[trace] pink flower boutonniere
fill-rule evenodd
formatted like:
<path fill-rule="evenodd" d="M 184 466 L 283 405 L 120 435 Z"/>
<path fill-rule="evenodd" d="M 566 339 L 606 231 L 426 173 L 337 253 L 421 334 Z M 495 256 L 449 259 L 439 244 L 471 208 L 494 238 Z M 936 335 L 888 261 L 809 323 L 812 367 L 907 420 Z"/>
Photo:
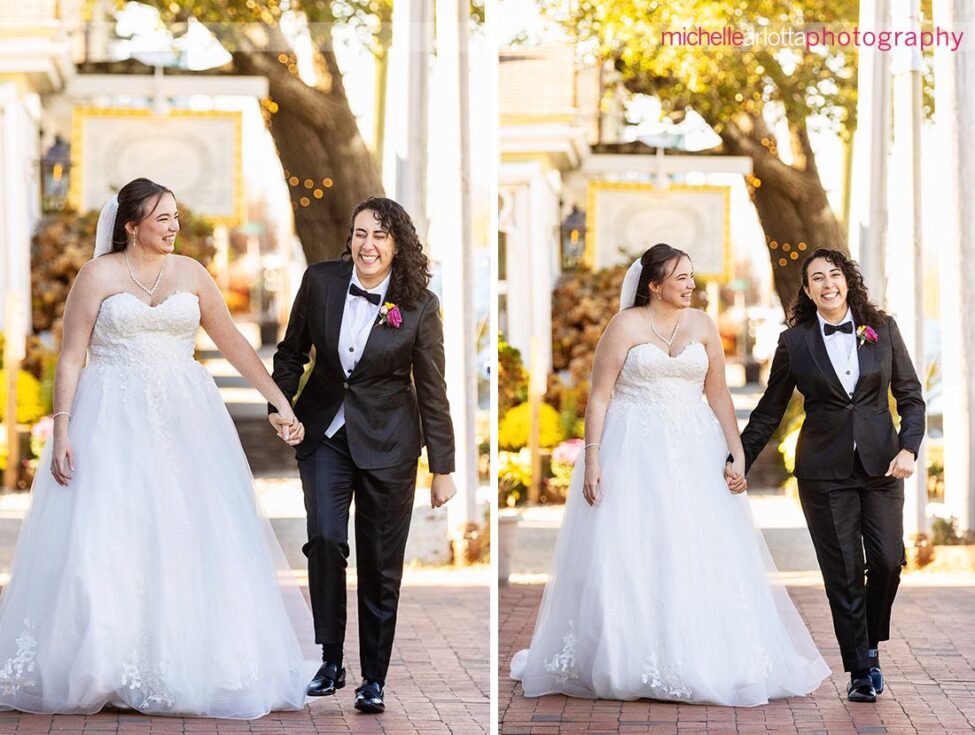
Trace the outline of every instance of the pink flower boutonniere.
<path fill-rule="evenodd" d="M 391 302 L 385 302 L 380 309 L 378 326 L 388 325 L 399 330 L 402 324 L 402 315 L 398 306 Z"/>
<path fill-rule="evenodd" d="M 865 343 L 874 344 L 878 341 L 878 334 L 869 326 L 864 325 L 858 327 L 856 331 L 857 338 L 859 343 L 858 347 L 862 347 Z"/>

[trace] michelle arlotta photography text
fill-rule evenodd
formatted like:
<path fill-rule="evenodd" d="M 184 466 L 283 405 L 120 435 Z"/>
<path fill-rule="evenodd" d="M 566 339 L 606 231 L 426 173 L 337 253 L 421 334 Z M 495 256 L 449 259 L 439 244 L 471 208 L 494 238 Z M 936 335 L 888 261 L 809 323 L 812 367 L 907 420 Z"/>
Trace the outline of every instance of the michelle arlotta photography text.
<path fill-rule="evenodd" d="M 792 48 L 800 47 L 810 49 L 821 47 L 867 48 L 885 52 L 898 48 L 946 48 L 953 52 L 959 51 L 964 39 L 964 31 L 948 30 L 937 26 L 929 30 L 864 30 L 857 27 L 839 30 L 824 26 L 817 26 L 806 29 L 784 28 L 743 28 L 731 25 L 712 27 L 694 25 L 681 29 L 661 30 L 661 41 L 664 46 L 710 47 L 729 46 L 733 47 Z"/>

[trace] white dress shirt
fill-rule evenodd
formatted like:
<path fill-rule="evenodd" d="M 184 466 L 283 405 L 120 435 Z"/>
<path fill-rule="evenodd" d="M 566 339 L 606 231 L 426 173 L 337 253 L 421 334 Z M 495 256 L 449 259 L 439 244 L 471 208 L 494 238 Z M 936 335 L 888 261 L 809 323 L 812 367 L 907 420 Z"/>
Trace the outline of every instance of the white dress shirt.
<path fill-rule="evenodd" d="M 837 325 L 842 324 L 847 321 L 853 323 L 853 331 L 850 335 L 843 332 L 835 332 L 829 336 L 825 336 L 825 325 L 829 323 L 817 312 L 820 328 L 823 332 L 824 342 L 831 362 L 836 374 L 848 396 L 852 399 L 860 373 L 857 346 L 857 340 L 855 332 L 857 326 L 854 321 L 851 311 L 848 307 L 847 315 Z"/>
<path fill-rule="evenodd" d="M 344 308 L 338 342 L 339 359 L 346 377 L 351 374 L 361 357 L 387 292 L 390 280 L 390 274 L 376 287 L 369 289 L 363 287 L 353 267 L 351 284 L 380 296 L 380 304 L 374 305 L 365 298 L 347 293 Z M 325 431 L 326 437 L 332 437 L 345 423 L 344 402 Z"/>

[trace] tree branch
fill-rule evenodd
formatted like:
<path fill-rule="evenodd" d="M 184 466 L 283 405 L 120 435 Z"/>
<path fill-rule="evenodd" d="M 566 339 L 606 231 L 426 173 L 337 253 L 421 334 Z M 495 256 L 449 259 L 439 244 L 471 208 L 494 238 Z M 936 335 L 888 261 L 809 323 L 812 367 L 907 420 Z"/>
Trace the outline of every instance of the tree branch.
<path fill-rule="evenodd" d="M 274 54 L 259 52 L 245 53 L 237 52 L 233 55 L 235 63 L 242 72 L 266 76 L 270 83 L 272 98 L 281 105 L 288 105 L 293 113 L 314 127 L 321 127 L 341 141 L 346 141 L 358 135 L 357 127 L 348 125 L 343 114 L 342 101 L 306 84 L 298 78 L 294 76 L 279 62 Z"/>

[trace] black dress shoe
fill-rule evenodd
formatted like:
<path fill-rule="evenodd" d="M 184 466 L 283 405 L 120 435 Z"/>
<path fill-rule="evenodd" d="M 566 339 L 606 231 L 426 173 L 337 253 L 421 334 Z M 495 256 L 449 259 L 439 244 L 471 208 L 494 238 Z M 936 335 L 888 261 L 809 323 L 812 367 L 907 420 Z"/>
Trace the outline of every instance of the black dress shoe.
<path fill-rule="evenodd" d="M 363 712 L 370 713 L 380 713 L 384 711 L 385 707 L 383 699 L 383 686 L 377 681 L 365 679 L 360 687 L 356 689 L 356 695 L 354 705 L 355 708 Z"/>
<path fill-rule="evenodd" d="M 884 691 L 884 680 L 882 672 L 879 667 L 871 667 L 869 671 L 869 675 L 877 695 L 880 694 Z"/>
<path fill-rule="evenodd" d="M 854 678 L 847 684 L 848 700 L 852 702 L 875 702 L 877 693 L 870 676 L 859 678 Z"/>
<path fill-rule="evenodd" d="M 329 662 L 325 662 L 321 666 L 315 676 L 306 688 L 306 694 L 309 696 L 326 696 L 334 694 L 336 690 L 344 687 L 346 683 L 346 673 L 345 668 L 339 668 L 337 664 Z"/>

